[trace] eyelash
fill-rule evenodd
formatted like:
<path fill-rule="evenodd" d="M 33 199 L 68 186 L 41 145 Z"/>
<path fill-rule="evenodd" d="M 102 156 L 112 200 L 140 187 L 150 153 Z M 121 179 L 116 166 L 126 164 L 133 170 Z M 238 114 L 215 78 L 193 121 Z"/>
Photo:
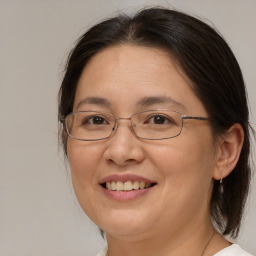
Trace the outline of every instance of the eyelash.
<path fill-rule="evenodd" d="M 103 120 L 103 122 L 105 122 L 109 123 L 105 120 L 107 119 L 101 116 L 98 115 L 94 116 L 90 116 L 84 119 L 82 123 L 83 125 L 87 124 L 96 125 L 93 123 L 90 123 L 90 119 L 92 122 L 95 121 L 92 119 L 97 118 L 99 118 Z"/>
<path fill-rule="evenodd" d="M 154 114 L 156 115 L 152 115 L 147 118 L 146 121 L 148 121 L 149 124 L 151 122 L 149 121 L 153 118 L 160 117 L 160 118 L 164 118 L 164 122 L 168 121 L 168 124 L 173 123 L 171 124 L 175 124 L 174 120 L 167 116 L 163 114 Z"/>

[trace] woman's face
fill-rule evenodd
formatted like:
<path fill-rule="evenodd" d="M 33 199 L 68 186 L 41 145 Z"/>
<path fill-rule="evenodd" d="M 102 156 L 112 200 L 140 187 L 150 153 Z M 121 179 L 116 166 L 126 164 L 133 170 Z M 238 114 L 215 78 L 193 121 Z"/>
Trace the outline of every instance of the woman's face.
<path fill-rule="evenodd" d="M 79 202 L 84 211 L 94 222 L 110 236 L 131 239 L 135 239 L 173 232 L 182 228 L 191 229 L 198 227 L 202 221 L 209 218 L 209 203 L 212 186 L 212 174 L 216 164 L 211 130 L 208 121 L 185 120 L 182 132 L 178 137 L 162 140 L 147 140 L 139 139 L 132 131 L 129 120 L 119 120 L 117 129 L 114 135 L 106 140 L 96 141 L 81 141 L 68 138 L 67 148 L 74 189 Z M 188 80 L 168 54 L 161 50 L 153 48 L 125 45 L 121 45 L 105 49 L 91 58 L 81 74 L 76 93 L 73 111 L 83 111 L 90 110 L 110 113 L 117 117 L 127 118 L 139 111 L 158 109 L 168 109 L 180 112 L 184 115 L 207 117 L 207 112 L 188 84 Z M 129 190 L 130 180 L 136 189 L 138 182 L 155 183 L 153 187 L 129 191 L 110 191 L 101 185 L 106 181 L 118 183 L 121 189 L 125 182 Z"/>

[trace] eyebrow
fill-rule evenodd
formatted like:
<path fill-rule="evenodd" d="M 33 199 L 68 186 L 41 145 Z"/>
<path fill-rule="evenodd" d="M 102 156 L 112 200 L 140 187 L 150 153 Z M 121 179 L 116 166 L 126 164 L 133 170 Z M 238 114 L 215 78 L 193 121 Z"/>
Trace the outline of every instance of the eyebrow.
<path fill-rule="evenodd" d="M 177 106 L 183 109 L 186 109 L 186 107 L 181 103 L 175 100 L 170 97 L 162 96 L 153 96 L 149 97 L 144 97 L 137 102 L 136 105 L 136 106 L 143 107 L 149 107 L 158 104 L 163 104 L 167 103 L 173 105 L 173 106 Z M 100 97 L 87 97 L 79 102 L 76 107 L 75 109 L 78 109 L 81 105 L 88 104 L 100 105 L 101 106 L 110 108 L 112 104 L 111 103 L 111 102 L 104 98 Z"/>
<path fill-rule="evenodd" d="M 76 109 L 77 109 L 82 105 L 87 104 L 91 104 L 100 105 L 104 107 L 110 107 L 111 105 L 111 104 L 107 99 L 99 97 L 88 97 L 82 100 L 77 104 Z"/>
<path fill-rule="evenodd" d="M 181 103 L 175 100 L 170 97 L 162 96 L 155 96 L 151 97 L 145 97 L 139 100 L 136 105 L 146 107 L 152 106 L 152 105 L 168 103 L 173 105 L 176 106 L 183 108 L 181 109 L 186 109 L 186 107 Z"/>

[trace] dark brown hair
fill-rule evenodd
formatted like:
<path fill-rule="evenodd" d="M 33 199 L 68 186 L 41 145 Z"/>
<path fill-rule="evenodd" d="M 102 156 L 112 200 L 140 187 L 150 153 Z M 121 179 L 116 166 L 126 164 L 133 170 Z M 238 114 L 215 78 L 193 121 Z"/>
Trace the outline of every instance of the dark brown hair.
<path fill-rule="evenodd" d="M 224 193 L 221 193 L 219 181 L 215 181 L 210 205 L 210 211 L 212 219 L 222 234 L 234 237 L 238 235 L 251 177 L 251 171 L 249 157 L 250 150 L 249 117 L 246 91 L 241 71 L 236 59 L 226 42 L 213 28 L 196 18 L 177 11 L 158 7 L 145 9 L 132 16 L 122 15 L 106 20 L 94 26 L 81 37 L 70 54 L 67 62 L 65 75 L 59 93 L 59 121 L 68 114 L 72 112 L 77 83 L 83 69 L 90 58 L 106 47 L 119 44 L 130 44 L 160 48 L 170 53 L 175 59 L 192 83 L 192 87 L 195 93 L 204 105 L 210 117 L 213 134 L 216 138 L 226 132 L 233 124 L 238 123 L 242 125 L 244 132 L 244 143 L 239 160 L 235 168 L 229 176 L 223 180 Z M 61 133 L 65 154 L 66 150 L 67 135 L 62 128 Z"/>

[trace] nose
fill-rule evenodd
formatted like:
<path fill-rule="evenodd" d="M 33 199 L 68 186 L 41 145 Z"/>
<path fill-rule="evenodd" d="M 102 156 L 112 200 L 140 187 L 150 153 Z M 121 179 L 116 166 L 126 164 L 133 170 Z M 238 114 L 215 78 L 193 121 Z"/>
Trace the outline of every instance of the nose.
<path fill-rule="evenodd" d="M 143 161 L 144 157 L 144 151 L 139 138 L 133 132 L 129 118 L 121 118 L 116 120 L 117 122 L 114 133 L 109 140 L 107 147 L 104 153 L 104 157 L 107 162 L 114 163 L 120 166 L 125 166 L 130 163 L 139 163 Z"/>

